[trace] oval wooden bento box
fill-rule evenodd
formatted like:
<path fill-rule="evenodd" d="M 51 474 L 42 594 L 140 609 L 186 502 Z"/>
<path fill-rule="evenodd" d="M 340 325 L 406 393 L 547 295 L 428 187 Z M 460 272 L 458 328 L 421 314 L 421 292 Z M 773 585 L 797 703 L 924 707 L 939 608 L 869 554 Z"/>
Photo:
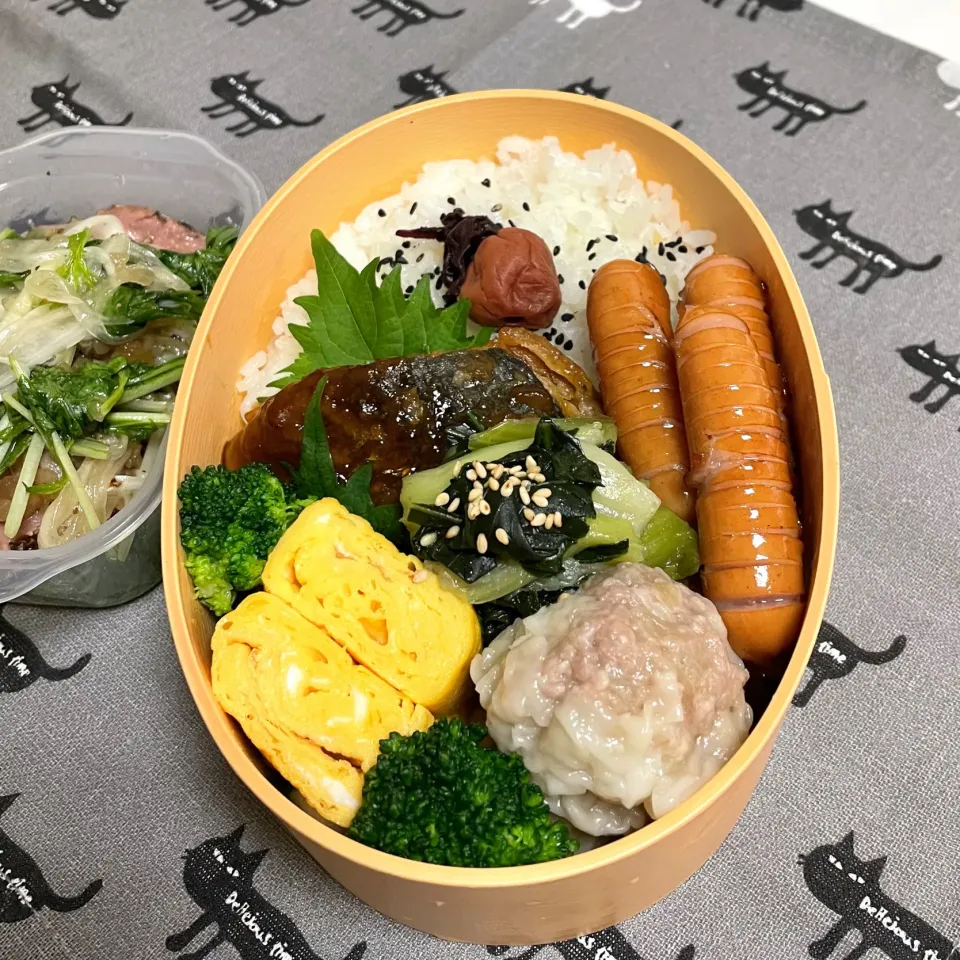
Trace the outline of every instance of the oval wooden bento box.
<path fill-rule="evenodd" d="M 555 941 L 598 930 L 643 910 L 679 886 L 713 854 L 741 815 L 757 783 L 813 647 L 825 607 L 834 558 L 838 518 L 838 449 L 831 395 L 811 323 L 792 272 L 772 232 L 744 191 L 714 160 L 679 133 L 631 109 L 577 95 L 518 90 L 482 92 L 436 100 L 380 118 L 341 138 L 304 165 L 271 199 L 242 236 L 208 303 L 186 366 L 170 434 L 164 486 L 162 527 L 164 584 L 173 637 L 188 685 L 209 731 L 235 772 L 334 878 L 377 910 L 403 923 L 443 938 L 489 944 L 529 944 Z M 305 813 L 269 781 L 263 760 L 212 697 L 209 669 L 213 618 L 196 601 L 182 564 L 178 539 L 177 486 L 189 467 L 219 462 L 223 443 L 239 426 L 237 374 L 242 363 L 269 341 L 273 320 L 289 286 L 311 268 L 309 234 L 312 227 L 331 233 L 369 202 L 392 193 L 415 176 L 424 162 L 493 155 L 498 139 L 513 133 L 530 137 L 557 136 L 565 149 L 578 152 L 612 142 L 633 153 L 641 178 L 673 184 L 686 220 L 717 231 L 717 250 L 749 258 L 768 285 L 780 358 L 791 389 L 796 451 L 801 469 L 804 530 L 810 587 L 809 601 L 799 642 L 773 700 L 740 750 L 718 775 L 672 813 L 640 831 L 588 853 L 545 865 L 489 870 L 442 867 L 403 860 L 359 845 Z"/>

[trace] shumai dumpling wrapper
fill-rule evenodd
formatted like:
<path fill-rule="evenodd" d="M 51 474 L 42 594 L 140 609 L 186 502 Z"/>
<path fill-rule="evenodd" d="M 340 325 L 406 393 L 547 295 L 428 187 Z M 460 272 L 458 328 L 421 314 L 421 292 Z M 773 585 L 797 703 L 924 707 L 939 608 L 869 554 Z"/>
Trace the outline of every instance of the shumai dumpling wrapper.
<path fill-rule="evenodd" d="M 429 711 L 407 699 L 364 667 L 356 664 L 341 646 L 278 598 L 262 592 L 250 595 L 218 622 L 212 640 L 212 689 L 222 708 L 238 721 L 249 739 L 323 817 L 343 827 L 350 824 L 360 804 L 364 773 L 376 763 L 380 741 L 394 731 L 406 735 L 429 728 L 433 720 Z"/>
<path fill-rule="evenodd" d="M 350 513 L 334 499 L 326 498 L 305 509 L 272 550 L 262 575 L 265 590 L 288 603 L 315 625 L 323 629 L 358 661 L 410 699 L 439 715 L 454 713 L 469 687 L 469 669 L 472 658 L 481 648 L 480 627 L 472 607 L 463 598 L 443 586 L 437 576 L 424 568 L 419 559 L 402 553 L 361 518 Z"/>

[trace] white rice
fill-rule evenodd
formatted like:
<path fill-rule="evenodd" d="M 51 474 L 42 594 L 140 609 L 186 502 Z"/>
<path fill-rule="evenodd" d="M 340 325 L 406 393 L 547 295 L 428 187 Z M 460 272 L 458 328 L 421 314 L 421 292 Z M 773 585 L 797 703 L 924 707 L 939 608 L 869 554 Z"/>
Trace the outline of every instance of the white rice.
<path fill-rule="evenodd" d="M 403 252 L 402 281 L 405 289 L 414 285 L 422 275 L 440 269 L 443 245 L 432 240 L 412 240 L 405 250 L 394 231 L 426 225 L 439 226 L 441 214 L 458 206 L 471 215 L 485 214 L 498 223 L 511 223 L 539 234 L 553 251 L 558 274 L 562 277 L 563 303 L 553 326 L 543 333 L 596 378 L 586 323 L 586 289 L 595 270 L 611 259 L 635 258 L 645 250 L 648 260 L 666 277 L 667 289 L 675 305 L 686 275 L 695 263 L 713 253 L 714 232 L 692 229 L 682 218 L 670 185 L 638 180 L 633 156 L 611 144 L 579 156 L 562 150 L 556 137 L 535 141 L 509 136 L 499 143 L 495 160 L 457 160 L 426 164 L 414 184 L 405 183 L 399 193 L 366 206 L 353 223 L 343 223 L 330 240 L 358 270 L 376 257 L 386 259 Z M 273 325 L 273 341 L 242 366 L 237 388 L 244 396 L 240 412 L 246 414 L 260 400 L 278 392 L 271 384 L 302 350 L 289 331 L 290 324 L 307 324 L 306 312 L 292 301 L 297 297 L 318 292 L 316 274 L 313 270 L 290 288 Z M 442 292 L 433 287 L 434 302 L 442 306 Z M 660 246 L 673 241 L 672 249 Z"/>

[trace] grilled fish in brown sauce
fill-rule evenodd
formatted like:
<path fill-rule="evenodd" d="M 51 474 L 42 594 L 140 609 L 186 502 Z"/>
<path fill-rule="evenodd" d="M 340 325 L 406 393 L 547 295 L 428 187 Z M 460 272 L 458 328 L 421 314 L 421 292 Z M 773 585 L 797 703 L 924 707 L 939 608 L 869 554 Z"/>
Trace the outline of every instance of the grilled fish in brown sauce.
<path fill-rule="evenodd" d="M 344 481 L 368 461 L 373 465 L 371 497 L 378 504 L 398 502 L 402 478 L 409 473 L 438 465 L 449 447 L 451 429 L 468 424 L 485 429 L 508 419 L 560 415 L 551 395 L 525 363 L 503 350 L 490 348 L 381 360 L 364 366 L 348 366 L 316 371 L 265 401 L 240 433 L 226 444 L 223 463 L 232 470 L 248 462 L 266 462 L 282 480 L 290 479 L 285 465 L 299 466 L 304 414 L 322 376 L 328 377 L 320 406 L 337 475 Z"/>

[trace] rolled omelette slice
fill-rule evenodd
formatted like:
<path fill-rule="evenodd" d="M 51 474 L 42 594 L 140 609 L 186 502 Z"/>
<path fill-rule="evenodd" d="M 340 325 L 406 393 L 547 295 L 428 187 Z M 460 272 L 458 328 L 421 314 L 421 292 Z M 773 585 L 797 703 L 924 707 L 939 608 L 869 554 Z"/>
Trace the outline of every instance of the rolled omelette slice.
<path fill-rule="evenodd" d="M 305 509 L 272 550 L 263 573 L 264 590 L 284 601 L 325 632 L 355 659 L 408 698 L 440 716 L 455 712 L 470 686 L 469 663 L 481 648 L 480 627 L 472 607 L 466 600 L 442 586 L 437 576 L 425 569 L 419 559 L 403 554 L 364 520 L 348 511 L 333 498 L 326 498 Z"/>
<path fill-rule="evenodd" d="M 324 818 L 344 827 L 350 824 L 360 804 L 364 773 L 376 763 L 380 741 L 394 731 L 404 735 L 429 728 L 433 720 L 429 711 L 406 698 L 363 666 L 357 665 L 340 645 L 278 598 L 265 593 L 252 594 L 218 622 L 212 640 L 212 686 L 219 704 L 238 721 L 251 742 Z"/>

